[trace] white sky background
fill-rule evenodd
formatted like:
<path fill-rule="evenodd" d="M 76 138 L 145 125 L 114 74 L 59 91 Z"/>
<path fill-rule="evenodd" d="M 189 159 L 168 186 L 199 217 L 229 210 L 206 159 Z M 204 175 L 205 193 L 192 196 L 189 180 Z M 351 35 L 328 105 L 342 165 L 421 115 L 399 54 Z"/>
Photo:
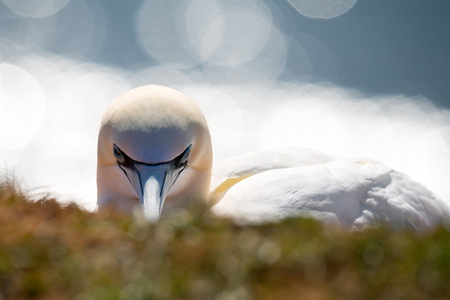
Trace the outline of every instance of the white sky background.
<path fill-rule="evenodd" d="M 255 0 L 224 1 L 198 0 L 185 1 L 165 0 L 144 1 L 137 7 L 132 20 L 137 45 L 153 64 L 125 68 L 93 62 L 91 56 L 99 51 L 111 25 L 107 14 L 96 1 L 46 0 L 42 6 L 30 8 L 37 2 L 22 0 L 1 0 L 0 19 L 0 164 L 8 172 L 14 173 L 31 192 L 51 191 L 64 200 L 74 200 L 90 209 L 94 209 L 96 198 L 95 174 L 97 136 L 100 119 L 106 105 L 120 94 L 135 86 L 154 83 L 175 87 L 191 96 L 202 108 L 210 125 L 216 161 L 242 153 L 280 146 L 296 146 L 311 147 L 329 154 L 341 156 L 360 156 L 375 159 L 409 175 L 429 188 L 450 204 L 450 187 L 445 183 L 450 176 L 450 111 L 435 107 L 427 98 L 406 96 L 401 93 L 369 95 L 357 90 L 341 87 L 316 76 L 319 67 L 339 73 L 340 67 L 332 53 L 311 37 L 296 40 L 278 24 L 283 14 L 268 3 Z M 292 1 L 292 10 L 299 15 L 305 4 L 309 15 L 320 19 L 341 18 L 340 13 L 351 14 L 356 1 Z M 280 79 L 292 63 L 294 55 L 297 79 L 286 82 Z M 310 52 L 312 42 L 320 51 Z M 329 7 L 341 3 L 343 7 Z M 318 66 L 317 55 L 322 57 Z M 312 8 L 311 3 L 321 4 Z"/>

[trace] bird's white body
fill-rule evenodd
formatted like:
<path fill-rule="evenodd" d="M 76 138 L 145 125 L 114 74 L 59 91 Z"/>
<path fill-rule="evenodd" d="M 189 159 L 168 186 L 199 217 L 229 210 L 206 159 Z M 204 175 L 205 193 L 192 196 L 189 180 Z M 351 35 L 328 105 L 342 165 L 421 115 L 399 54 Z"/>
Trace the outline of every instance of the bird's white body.
<path fill-rule="evenodd" d="M 356 229 L 387 222 L 394 227 L 411 227 L 419 230 L 432 227 L 450 219 L 450 210 L 448 206 L 420 184 L 380 163 L 364 159 L 333 157 L 313 150 L 302 148 L 283 148 L 242 155 L 214 165 L 211 186 L 212 152 L 211 140 L 205 118 L 196 104 L 184 94 L 169 88 L 152 85 L 131 90 L 112 102 L 104 116 L 99 136 L 97 181 L 98 187 L 98 209 L 110 206 L 129 212 L 134 205 L 143 205 L 145 216 L 154 221 L 158 219 L 163 210 L 168 210 L 196 198 L 204 198 L 210 205 L 215 215 L 229 217 L 241 223 L 261 223 L 300 215 L 309 216 L 350 229 Z"/>
<path fill-rule="evenodd" d="M 398 228 L 410 227 L 419 230 L 435 226 L 446 219 L 450 220 L 449 208 L 430 191 L 404 174 L 398 172 L 378 162 L 365 159 L 332 157 L 310 149 L 300 148 L 279 148 L 238 156 L 217 164 L 213 169 L 211 199 L 216 204 L 212 209 L 215 214 L 232 218 L 239 222 L 259 223 L 297 216 L 308 216 L 349 229 L 358 229 L 382 223 Z"/>

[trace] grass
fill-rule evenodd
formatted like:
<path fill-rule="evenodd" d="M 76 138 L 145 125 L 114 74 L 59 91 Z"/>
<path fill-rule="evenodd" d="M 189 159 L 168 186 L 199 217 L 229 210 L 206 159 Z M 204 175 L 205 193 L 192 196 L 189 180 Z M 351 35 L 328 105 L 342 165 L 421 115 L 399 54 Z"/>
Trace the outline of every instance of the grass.
<path fill-rule="evenodd" d="M 357 232 L 349 232 L 324 226 L 312 220 L 303 218 L 287 220 L 281 223 L 258 226 L 237 226 L 226 220 L 220 220 L 204 213 L 202 209 L 183 210 L 155 225 L 146 224 L 140 217 L 133 218 L 109 214 L 92 214 L 74 205 L 63 206 L 53 199 L 42 199 L 34 203 L 9 182 L 0 185 L 0 299 L 197 299 L 238 300 L 255 299 L 450 299 L 450 232 L 442 228 L 421 235 L 408 231 L 392 231 L 383 227 Z"/>

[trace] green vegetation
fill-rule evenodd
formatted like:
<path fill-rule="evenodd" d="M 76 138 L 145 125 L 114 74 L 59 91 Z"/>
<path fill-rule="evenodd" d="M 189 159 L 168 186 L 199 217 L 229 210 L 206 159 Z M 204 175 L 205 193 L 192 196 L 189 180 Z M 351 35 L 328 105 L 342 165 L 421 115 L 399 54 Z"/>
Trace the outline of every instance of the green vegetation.
<path fill-rule="evenodd" d="M 450 299 L 450 232 L 442 228 L 422 235 L 407 231 L 391 231 L 382 227 L 363 231 L 349 233 L 337 228 L 330 228 L 308 219 L 291 219 L 278 224 L 259 226 L 238 226 L 203 213 L 201 209 L 183 210 L 155 225 L 146 224 L 140 217 L 131 218 L 110 214 L 98 215 L 87 212 L 74 205 L 62 206 L 50 198 L 32 202 L 6 182 L 0 188 L 0 299 L 74 299 L 78 300 L 97 299 L 281 299 Z"/>

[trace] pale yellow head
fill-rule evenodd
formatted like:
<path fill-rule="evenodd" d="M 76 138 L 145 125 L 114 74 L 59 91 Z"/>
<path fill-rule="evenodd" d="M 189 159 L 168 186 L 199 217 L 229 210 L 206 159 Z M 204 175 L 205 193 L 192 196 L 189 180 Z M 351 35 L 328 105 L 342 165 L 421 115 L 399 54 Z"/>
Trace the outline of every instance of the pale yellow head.
<path fill-rule="evenodd" d="M 192 200 L 207 199 L 211 174 L 212 158 L 211 138 L 204 115 L 194 101 L 179 91 L 164 86 L 150 85 L 133 89 L 121 95 L 109 105 L 102 119 L 98 142 L 98 159 L 97 172 L 98 206 L 99 210 L 109 206 L 128 213 L 135 205 L 142 205 L 148 219 L 157 220 L 161 212 L 175 206 L 180 206 Z"/>

